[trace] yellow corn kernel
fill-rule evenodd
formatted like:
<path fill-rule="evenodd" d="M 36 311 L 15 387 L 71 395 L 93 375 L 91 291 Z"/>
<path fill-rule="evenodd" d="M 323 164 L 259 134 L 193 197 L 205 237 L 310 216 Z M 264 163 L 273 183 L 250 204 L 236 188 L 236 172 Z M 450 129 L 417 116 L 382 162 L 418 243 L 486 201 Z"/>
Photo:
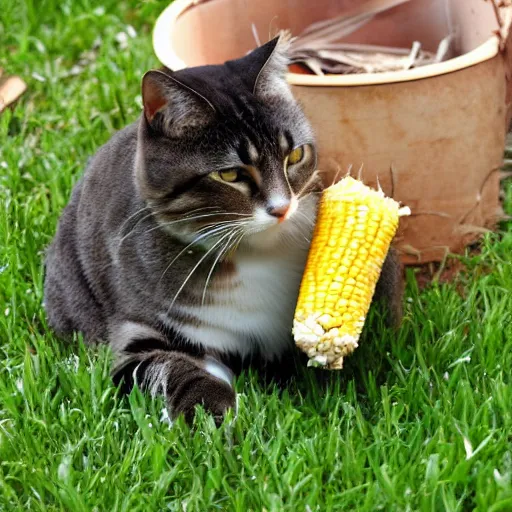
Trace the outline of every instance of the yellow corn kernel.
<path fill-rule="evenodd" d="M 407 207 L 401 208 L 396 201 L 350 177 L 346 177 L 324 191 L 320 203 L 316 226 L 300 290 L 293 326 L 293 333 L 296 345 L 310 357 L 310 363 L 333 369 L 341 369 L 344 357 L 350 354 L 357 346 L 387 252 L 398 227 L 399 216 L 411 214 Z"/>

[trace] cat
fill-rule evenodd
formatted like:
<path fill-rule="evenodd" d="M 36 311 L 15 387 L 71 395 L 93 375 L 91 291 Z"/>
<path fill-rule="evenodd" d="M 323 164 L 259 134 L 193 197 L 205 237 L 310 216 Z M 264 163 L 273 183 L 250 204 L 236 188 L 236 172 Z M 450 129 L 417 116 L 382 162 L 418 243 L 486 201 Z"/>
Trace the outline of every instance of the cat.
<path fill-rule="evenodd" d="M 286 81 L 288 38 L 281 35 L 241 58 L 216 65 L 188 68 L 174 72 L 166 69 L 147 71 L 142 80 L 143 113 L 135 123 L 117 133 L 96 153 L 73 190 L 46 255 L 44 303 L 50 327 L 63 338 L 80 331 L 87 342 L 108 342 L 114 354 L 113 381 L 127 390 L 136 385 L 153 395 L 163 395 L 172 418 L 182 414 L 190 422 L 199 403 L 220 422 L 227 410 L 235 405 L 233 377 L 245 360 L 276 361 L 293 349 L 291 326 L 300 283 L 313 230 L 322 182 L 316 169 L 317 153 L 313 131 Z M 400 269 L 395 256 L 388 256 L 378 286 L 396 312 L 400 307 Z"/>

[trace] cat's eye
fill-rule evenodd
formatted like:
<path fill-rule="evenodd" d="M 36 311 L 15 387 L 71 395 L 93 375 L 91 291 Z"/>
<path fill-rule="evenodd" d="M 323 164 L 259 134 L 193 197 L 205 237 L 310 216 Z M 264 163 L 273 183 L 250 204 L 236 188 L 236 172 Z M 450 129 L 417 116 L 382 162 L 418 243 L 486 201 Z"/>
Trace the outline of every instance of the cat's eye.
<path fill-rule="evenodd" d="M 245 169 L 241 168 L 232 168 L 234 169 L 229 169 L 217 171 L 211 173 L 211 177 L 216 180 L 221 181 L 228 183 L 246 182 L 250 182 L 251 178 L 249 174 Z"/>
<path fill-rule="evenodd" d="M 218 174 L 221 180 L 226 182 L 231 183 L 235 182 L 239 180 L 239 171 L 234 169 L 230 169 L 230 170 L 219 171 Z"/>
<path fill-rule="evenodd" d="M 287 164 L 290 165 L 294 165 L 298 163 L 303 160 L 304 154 L 304 148 L 305 147 L 301 146 L 292 150 L 289 154 L 287 160 Z"/>

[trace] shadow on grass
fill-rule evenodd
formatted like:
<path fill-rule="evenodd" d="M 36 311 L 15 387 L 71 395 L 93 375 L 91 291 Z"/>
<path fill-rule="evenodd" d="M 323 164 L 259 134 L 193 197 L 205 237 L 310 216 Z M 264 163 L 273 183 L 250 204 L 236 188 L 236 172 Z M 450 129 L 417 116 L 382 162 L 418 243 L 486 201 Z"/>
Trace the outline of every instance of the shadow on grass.
<path fill-rule="evenodd" d="M 381 385 L 393 383 L 394 378 L 389 374 L 393 372 L 392 360 L 399 357 L 406 364 L 412 357 L 407 341 L 410 337 L 406 317 L 401 328 L 397 330 L 389 327 L 386 322 L 386 311 L 384 305 L 376 304 L 371 308 L 357 350 L 344 360 L 344 366 L 342 370 L 331 371 L 307 366 L 308 357 L 297 350 L 292 352 L 278 364 L 271 365 L 260 370 L 250 368 L 241 373 L 237 381 L 237 389 L 245 393 L 250 393 L 254 396 L 258 393 L 265 394 L 268 400 L 272 395 L 289 403 L 292 407 L 309 412 L 314 411 L 318 414 L 330 414 L 335 406 L 341 402 L 356 401 L 364 408 L 379 400 Z"/>

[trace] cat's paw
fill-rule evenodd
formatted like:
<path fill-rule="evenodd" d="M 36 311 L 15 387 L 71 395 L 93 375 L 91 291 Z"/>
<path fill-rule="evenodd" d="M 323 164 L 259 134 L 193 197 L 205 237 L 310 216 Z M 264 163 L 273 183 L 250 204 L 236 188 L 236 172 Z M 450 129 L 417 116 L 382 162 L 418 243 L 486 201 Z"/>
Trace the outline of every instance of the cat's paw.
<path fill-rule="evenodd" d="M 236 395 L 234 390 L 231 385 L 220 379 L 211 375 L 207 372 L 201 372 L 201 374 L 179 386 L 173 395 L 168 401 L 171 417 L 175 418 L 180 415 L 184 416 L 187 423 L 192 424 L 196 410 L 196 406 L 202 405 L 206 412 L 212 415 L 218 427 L 221 424 L 227 411 L 235 407 L 236 403 Z"/>

